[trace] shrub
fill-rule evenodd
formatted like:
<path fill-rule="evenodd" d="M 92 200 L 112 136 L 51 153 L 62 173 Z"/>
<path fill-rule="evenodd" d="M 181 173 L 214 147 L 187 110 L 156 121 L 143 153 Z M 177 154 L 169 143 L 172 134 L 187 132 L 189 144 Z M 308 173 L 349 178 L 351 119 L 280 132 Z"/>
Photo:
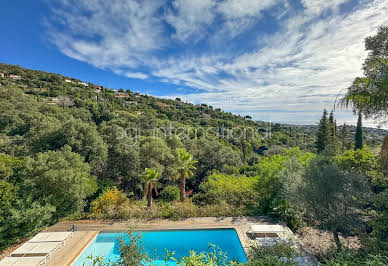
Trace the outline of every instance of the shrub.
<path fill-rule="evenodd" d="M 217 204 L 212 204 L 201 207 L 199 210 L 198 216 L 207 217 L 225 217 L 242 216 L 250 214 L 252 214 L 248 212 L 256 209 L 247 208 L 244 206 L 236 206 L 230 205 L 224 201 L 222 201 Z"/>
<path fill-rule="evenodd" d="M 259 266 L 272 265 L 276 266 L 285 265 L 297 265 L 295 258 L 298 254 L 297 250 L 293 246 L 288 243 L 278 243 L 274 246 L 270 247 L 264 247 L 252 246 L 249 251 L 249 261 L 246 265 L 253 266 Z"/>
<path fill-rule="evenodd" d="M 295 192 L 302 181 L 302 177 L 305 167 L 311 159 L 315 157 L 313 154 L 301 152 L 298 148 L 286 150 L 286 154 L 280 154 L 269 157 L 263 158 L 258 165 L 259 171 L 259 176 L 257 189 L 259 196 L 260 208 L 261 212 L 272 215 L 286 223 L 291 229 L 296 229 L 303 224 L 302 215 L 299 205 L 291 204 L 290 201 L 294 198 Z"/>
<path fill-rule="evenodd" d="M 383 170 L 379 162 L 374 156 L 371 152 L 365 149 L 358 149 L 356 150 L 348 150 L 342 155 L 337 156 L 336 159 L 337 164 L 342 168 L 346 170 L 354 171 L 365 175 L 369 177 L 374 185 L 381 185 L 384 180 Z"/>
<path fill-rule="evenodd" d="M 167 203 L 161 202 L 160 204 L 159 213 L 158 211 L 158 216 L 160 216 L 160 218 L 167 219 L 173 219 L 175 217 L 174 206 L 172 203 Z"/>
<path fill-rule="evenodd" d="M 372 265 L 381 266 L 385 265 L 388 260 L 388 257 L 381 254 L 374 255 L 372 254 L 366 254 L 363 252 L 357 251 L 350 249 L 344 249 L 339 252 L 330 252 L 323 260 L 325 265 L 335 266 L 338 265 L 348 265 L 352 266 L 365 265 Z"/>
<path fill-rule="evenodd" d="M 178 202 L 174 204 L 174 217 L 170 217 L 173 219 L 182 219 L 186 218 L 193 217 L 197 216 L 198 210 L 199 208 L 193 204 L 190 200 L 188 200 L 184 202 Z"/>
<path fill-rule="evenodd" d="M 145 251 L 143 243 L 143 237 L 140 233 L 135 233 L 131 228 L 126 234 L 126 236 L 119 239 L 119 244 L 120 258 L 117 265 L 142 265 L 146 262 L 151 262 L 148 257 L 148 255 Z"/>
<path fill-rule="evenodd" d="M 199 207 L 195 205 L 189 200 L 182 202 L 163 202 L 165 201 L 156 202 L 152 207 L 147 208 L 147 201 L 129 201 L 128 201 L 118 206 L 116 209 L 112 207 L 107 208 L 108 211 L 102 212 L 93 212 L 87 216 L 90 218 L 97 219 L 116 218 L 129 219 L 133 218 L 142 219 L 154 219 L 159 218 L 176 220 L 194 217 L 227 217 L 251 215 L 258 215 L 257 208 L 253 209 L 242 206 L 234 206 L 222 201 L 218 203 Z"/>
<path fill-rule="evenodd" d="M 253 177 L 241 176 L 233 175 L 229 175 L 221 173 L 212 173 L 205 182 L 201 183 L 200 188 L 203 194 L 197 195 L 196 201 L 204 200 L 205 203 L 212 204 L 218 203 L 221 201 L 226 201 L 228 204 L 237 206 L 244 205 L 252 205 L 256 203 L 257 195 L 255 188 L 257 181 L 257 179 Z"/>
<path fill-rule="evenodd" d="M 117 216 L 117 212 L 120 206 L 127 202 L 127 198 L 125 194 L 117 189 L 116 187 L 112 187 L 114 188 L 109 188 L 104 191 L 97 199 L 92 202 L 92 213 L 97 214 L 106 214 L 111 217 L 113 217 Z"/>
<path fill-rule="evenodd" d="M 209 247 L 207 252 L 203 252 L 197 253 L 194 251 L 189 251 L 189 255 L 183 257 L 178 261 L 178 265 L 197 266 L 208 266 L 227 265 L 232 266 L 236 265 L 241 265 L 241 263 L 236 262 L 228 260 L 227 254 L 212 244 L 209 244 Z"/>
<path fill-rule="evenodd" d="M 178 187 L 176 186 L 168 185 L 170 186 L 166 186 L 160 194 L 160 199 L 165 202 L 171 202 L 179 200 L 180 195 L 180 191 Z"/>

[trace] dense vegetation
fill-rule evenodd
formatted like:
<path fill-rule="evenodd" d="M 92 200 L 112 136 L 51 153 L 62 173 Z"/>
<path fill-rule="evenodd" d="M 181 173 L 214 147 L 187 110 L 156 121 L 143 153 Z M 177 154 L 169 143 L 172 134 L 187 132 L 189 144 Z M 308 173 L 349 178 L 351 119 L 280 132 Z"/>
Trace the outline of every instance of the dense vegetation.
<path fill-rule="evenodd" d="M 353 103 L 354 110 L 359 116 L 358 127 L 336 126 L 334 114 L 325 112 L 317 126 L 292 126 L 252 121 L 250 117 L 239 117 L 204 104 L 195 105 L 179 100 L 161 99 L 121 89 L 116 91 L 55 74 L 25 69 L 0 63 L 0 250 L 61 219 L 94 218 L 164 218 L 177 219 L 195 216 L 222 216 L 269 215 L 285 223 L 294 230 L 307 225 L 331 231 L 336 241 L 336 251 L 325 259 L 327 264 L 341 264 L 341 260 L 356 262 L 385 259 L 388 251 L 387 167 L 388 143 L 380 150 L 383 137 L 387 132 L 383 130 L 362 128 L 362 117 L 383 116 L 387 97 L 386 74 L 387 52 L 375 53 L 374 49 L 380 49 L 379 40 L 386 40 L 387 29 L 383 27 L 379 32 L 384 38 L 368 39 L 366 47 L 371 53 L 364 66 L 369 86 L 352 86 L 343 100 L 345 104 Z M 348 251 L 339 240 L 339 234 L 360 236 L 364 246 L 358 251 Z M 378 71 L 368 71 L 379 62 Z"/>

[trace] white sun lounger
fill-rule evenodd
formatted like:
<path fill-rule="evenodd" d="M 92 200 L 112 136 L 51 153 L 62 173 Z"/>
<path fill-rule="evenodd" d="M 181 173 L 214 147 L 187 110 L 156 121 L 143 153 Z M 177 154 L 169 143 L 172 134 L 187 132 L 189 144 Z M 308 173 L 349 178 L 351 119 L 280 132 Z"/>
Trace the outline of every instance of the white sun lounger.
<path fill-rule="evenodd" d="M 43 256 L 51 258 L 53 252 L 59 248 L 61 247 L 62 243 L 60 242 L 49 242 L 33 243 L 27 242 L 18 248 L 13 252 L 11 253 L 11 257 L 33 256 Z"/>
<path fill-rule="evenodd" d="M 37 266 L 46 263 L 46 257 L 44 256 L 38 256 L 36 257 L 6 257 L 2 260 L 0 262 L 0 266 Z"/>
<path fill-rule="evenodd" d="M 258 225 L 251 225 L 247 233 L 251 235 L 251 238 L 256 239 L 260 246 L 261 245 L 271 245 L 271 243 L 277 240 L 282 236 L 285 236 L 282 234 L 286 231 L 285 230 L 281 225 L 271 225 L 262 224 Z"/>
<path fill-rule="evenodd" d="M 30 240 L 27 242 L 32 243 L 52 242 L 60 242 L 64 245 L 66 244 L 66 240 L 67 240 L 73 236 L 73 232 L 41 232 L 43 233 L 39 233 Z"/>
<path fill-rule="evenodd" d="M 2 260 L 0 262 L 0 266 L 35 266 L 40 265 L 46 263 L 46 257 L 42 256 L 39 256 L 35 257 L 6 257 Z"/>
<path fill-rule="evenodd" d="M 248 232 L 253 233 L 263 233 L 261 234 L 270 233 L 284 233 L 285 230 L 284 229 L 281 225 L 267 225 L 264 224 L 260 225 L 251 225 Z"/>

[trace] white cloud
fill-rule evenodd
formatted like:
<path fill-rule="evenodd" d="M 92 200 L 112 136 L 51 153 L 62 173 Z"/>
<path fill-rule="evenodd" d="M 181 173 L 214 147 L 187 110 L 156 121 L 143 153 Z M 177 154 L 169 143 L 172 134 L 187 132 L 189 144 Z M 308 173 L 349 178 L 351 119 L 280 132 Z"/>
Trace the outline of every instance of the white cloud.
<path fill-rule="evenodd" d="M 54 7 L 56 20 L 61 26 L 49 28 L 50 36 L 59 49 L 68 56 L 128 77 L 146 79 L 150 77 L 182 87 L 186 86 L 203 90 L 189 95 L 172 95 L 193 102 L 203 102 L 235 112 L 250 113 L 256 119 L 281 120 L 298 123 L 311 122 L 318 119 L 323 108 L 332 109 L 337 94 L 348 86 L 357 75 L 361 75 L 361 66 L 366 54 L 363 41 L 365 37 L 374 33 L 379 25 L 387 23 L 388 4 L 385 0 L 361 1 L 345 13 L 339 11 L 339 6 L 347 0 L 319 1 L 301 1 L 302 9 L 296 9 L 285 0 L 279 1 L 227 0 L 221 1 L 199 0 L 176 0 L 171 4 L 156 0 L 141 2 L 133 0 L 128 1 L 112 0 L 108 5 L 105 1 L 61 0 L 62 5 Z M 343 121 L 353 120 L 349 111 L 340 111 L 337 116 Z M 272 19 L 271 23 L 261 21 L 265 14 Z M 263 32 L 256 30 L 267 26 L 274 28 Z M 200 40 L 202 47 L 196 46 Z"/>
<path fill-rule="evenodd" d="M 52 8 L 53 12 L 51 19 L 52 24 L 49 30 L 49 36 L 52 42 L 64 53 L 69 56 L 89 63 L 95 66 L 103 68 L 113 68 L 123 66 L 130 66 L 135 67 L 145 62 L 141 57 L 149 56 L 149 53 L 155 51 L 162 49 L 168 41 L 163 34 L 164 29 L 161 25 L 161 20 L 153 15 L 160 8 L 163 3 L 159 1 L 149 0 L 145 0 L 142 4 L 138 1 L 134 0 L 123 1 L 119 0 L 110 0 L 109 2 L 102 0 L 91 1 L 83 0 L 58 0 Z"/>
<path fill-rule="evenodd" d="M 350 0 L 323 0 L 325 1 L 319 0 L 301 0 L 302 4 L 307 11 L 307 12 L 315 14 L 319 14 L 328 9 L 335 9 L 342 4 Z"/>
<path fill-rule="evenodd" d="M 281 1 L 276 0 L 264 0 L 260 1 L 244 0 L 227 0 L 220 3 L 218 7 L 219 11 L 224 15 L 229 18 L 239 18 L 249 16 L 256 16 L 260 14 L 260 12 L 265 10 L 273 6 Z"/>
<path fill-rule="evenodd" d="M 149 76 L 145 74 L 140 72 L 126 72 L 125 75 L 126 77 L 138 79 L 147 79 L 148 77 Z"/>
<path fill-rule="evenodd" d="M 167 11 L 166 20 L 171 26 L 175 28 L 176 32 L 173 36 L 181 41 L 185 41 L 189 39 L 195 35 L 196 40 L 200 39 L 204 35 L 206 35 L 206 27 L 212 23 L 215 17 L 214 9 L 215 5 L 215 1 L 211 0 L 175 0 L 172 4 L 173 8 Z"/>

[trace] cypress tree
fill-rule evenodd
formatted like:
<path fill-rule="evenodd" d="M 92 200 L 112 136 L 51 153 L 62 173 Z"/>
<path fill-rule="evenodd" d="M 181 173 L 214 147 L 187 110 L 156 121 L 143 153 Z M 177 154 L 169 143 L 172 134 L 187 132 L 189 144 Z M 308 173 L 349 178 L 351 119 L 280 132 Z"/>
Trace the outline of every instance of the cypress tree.
<path fill-rule="evenodd" d="M 324 151 L 328 143 L 329 129 L 329 125 L 327 117 L 327 113 L 326 109 L 324 109 L 322 117 L 318 125 L 318 129 L 316 135 L 317 138 L 316 143 L 316 148 L 318 153 L 320 153 Z"/>
<path fill-rule="evenodd" d="M 329 132 L 330 142 L 334 143 L 335 142 L 336 134 L 336 121 L 335 123 L 334 118 L 333 111 L 331 111 L 329 118 Z"/>
<path fill-rule="evenodd" d="M 359 112 L 357 125 L 355 137 L 355 150 L 364 148 L 363 147 L 363 140 L 362 123 L 362 117 L 361 112 Z"/>
<path fill-rule="evenodd" d="M 348 144 L 348 132 L 346 128 L 346 123 L 344 123 L 340 130 L 339 135 L 341 142 L 342 146 L 341 144 L 341 150 L 342 154 L 343 154 Z"/>
<path fill-rule="evenodd" d="M 327 144 L 325 148 L 325 152 L 328 156 L 329 155 L 333 156 L 337 154 L 337 138 L 336 125 L 336 121 L 334 120 L 334 116 L 333 111 L 330 112 L 328 123 L 328 140 Z"/>

